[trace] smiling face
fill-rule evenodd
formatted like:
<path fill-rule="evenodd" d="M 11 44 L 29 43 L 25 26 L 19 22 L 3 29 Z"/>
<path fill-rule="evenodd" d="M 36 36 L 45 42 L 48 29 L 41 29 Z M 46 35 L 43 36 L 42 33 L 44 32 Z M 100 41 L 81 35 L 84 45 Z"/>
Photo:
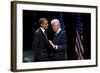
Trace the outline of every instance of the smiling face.
<path fill-rule="evenodd" d="M 53 31 L 56 32 L 59 30 L 60 26 L 60 24 L 59 23 L 56 23 L 52 24 Z"/>

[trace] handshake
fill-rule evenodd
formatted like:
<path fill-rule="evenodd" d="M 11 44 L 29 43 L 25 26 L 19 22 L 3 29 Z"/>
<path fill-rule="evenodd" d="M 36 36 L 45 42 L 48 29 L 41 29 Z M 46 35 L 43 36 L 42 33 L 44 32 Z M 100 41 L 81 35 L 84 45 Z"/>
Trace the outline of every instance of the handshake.
<path fill-rule="evenodd" d="M 50 39 L 49 41 L 50 45 L 54 48 L 56 48 L 56 46 Z"/>

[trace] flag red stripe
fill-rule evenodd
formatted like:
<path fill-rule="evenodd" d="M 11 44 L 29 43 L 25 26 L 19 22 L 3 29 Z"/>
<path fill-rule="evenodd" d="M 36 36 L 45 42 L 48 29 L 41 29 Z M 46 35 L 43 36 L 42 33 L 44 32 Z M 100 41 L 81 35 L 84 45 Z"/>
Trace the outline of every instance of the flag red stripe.
<path fill-rule="evenodd" d="M 76 43 L 75 47 L 77 55 L 78 55 L 78 59 L 83 59 L 84 52 L 82 40 L 81 36 L 79 35 L 77 31 L 76 32 Z"/>

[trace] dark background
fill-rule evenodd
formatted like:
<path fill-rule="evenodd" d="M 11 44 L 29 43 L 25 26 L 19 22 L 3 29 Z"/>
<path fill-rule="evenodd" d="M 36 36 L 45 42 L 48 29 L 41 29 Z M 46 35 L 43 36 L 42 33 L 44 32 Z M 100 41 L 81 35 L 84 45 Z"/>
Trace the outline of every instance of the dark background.
<path fill-rule="evenodd" d="M 68 60 L 77 60 L 76 54 L 75 51 L 76 34 L 76 20 L 77 14 L 80 14 L 81 19 L 83 27 L 83 37 L 84 41 L 83 42 L 85 53 L 85 54 L 84 58 L 86 59 L 90 59 L 91 57 L 91 43 L 90 45 L 91 41 L 91 14 L 87 13 L 79 13 L 63 12 L 57 12 L 39 11 L 23 10 L 23 49 L 24 55 L 23 53 L 23 58 L 27 57 L 27 55 L 31 58 L 30 56 L 32 56 L 32 42 L 34 33 L 39 27 L 39 26 L 38 22 L 41 17 L 44 17 L 48 19 L 49 23 L 49 29 L 47 31 L 47 35 L 49 40 L 53 40 L 54 34 L 54 33 L 51 27 L 50 22 L 52 19 L 56 19 L 55 18 L 60 20 L 60 13 L 62 13 L 64 23 L 65 29 L 67 35 L 68 43 L 66 43 L 68 46 Z M 31 54 L 30 52 L 31 50 Z"/>

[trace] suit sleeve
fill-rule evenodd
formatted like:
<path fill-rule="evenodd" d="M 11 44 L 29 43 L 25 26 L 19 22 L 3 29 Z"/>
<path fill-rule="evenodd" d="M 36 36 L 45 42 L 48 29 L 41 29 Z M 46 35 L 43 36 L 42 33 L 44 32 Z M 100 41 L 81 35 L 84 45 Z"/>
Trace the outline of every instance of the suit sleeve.
<path fill-rule="evenodd" d="M 33 43 L 32 48 L 34 53 L 36 54 L 38 51 L 39 40 L 39 36 L 38 33 L 35 33 L 33 39 Z"/>
<path fill-rule="evenodd" d="M 65 33 L 63 34 L 62 35 L 60 39 L 61 43 L 60 41 L 61 45 L 56 45 L 58 46 L 57 50 L 63 50 L 67 48 L 67 37 Z"/>

